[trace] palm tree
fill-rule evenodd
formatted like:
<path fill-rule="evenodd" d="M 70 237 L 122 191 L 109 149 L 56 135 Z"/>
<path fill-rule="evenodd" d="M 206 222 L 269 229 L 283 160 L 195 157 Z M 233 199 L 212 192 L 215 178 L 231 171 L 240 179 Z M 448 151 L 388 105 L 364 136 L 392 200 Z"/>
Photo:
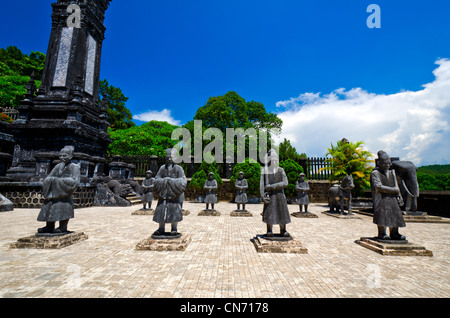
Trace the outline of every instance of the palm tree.
<path fill-rule="evenodd" d="M 372 153 L 363 149 L 364 142 L 360 141 L 353 143 L 344 138 L 340 141 L 337 142 L 335 147 L 332 143 L 330 148 L 327 149 L 327 156 L 332 157 L 325 160 L 330 165 L 322 169 L 332 171 L 328 181 L 340 181 L 347 175 L 352 175 L 355 187 L 353 191 L 358 196 L 362 194 L 364 190 L 370 188 L 370 174 L 373 168 L 372 163 L 374 162 Z"/>

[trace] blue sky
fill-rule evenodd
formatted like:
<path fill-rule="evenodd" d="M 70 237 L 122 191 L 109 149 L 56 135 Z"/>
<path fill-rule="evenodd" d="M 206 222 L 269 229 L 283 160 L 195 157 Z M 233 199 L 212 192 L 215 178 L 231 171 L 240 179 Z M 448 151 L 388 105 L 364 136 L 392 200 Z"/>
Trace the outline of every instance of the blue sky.
<path fill-rule="evenodd" d="M 193 118 L 197 108 L 204 105 L 209 97 L 221 95 L 232 89 L 245 99 L 262 102 L 268 111 L 276 112 L 287 123 L 281 136 L 290 138 L 298 151 L 311 155 L 323 156 L 327 147 L 344 137 L 352 141 L 365 140 L 369 150 L 375 153 L 382 148 L 392 155 L 421 164 L 450 162 L 450 152 L 448 145 L 450 114 L 448 102 L 443 105 L 435 102 L 426 114 L 418 114 L 430 100 L 443 101 L 445 89 L 435 88 L 447 84 L 447 58 L 450 58 L 450 1 L 358 0 L 311 1 L 293 0 L 215 0 L 125 1 L 113 0 L 106 14 L 105 25 L 107 29 L 102 54 L 101 77 L 118 87 L 130 98 L 127 106 L 135 117 L 143 119 L 164 119 L 180 125 Z M 36 51 L 46 52 L 51 28 L 51 4 L 57 0 L 25 0 L 3 2 L 0 14 L 0 48 L 15 44 L 25 53 Z M 394 117 L 396 121 L 385 127 L 380 122 L 369 130 L 365 129 L 369 123 L 350 129 L 353 123 L 360 121 L 349 106 L 365 109 L 364 117 L 381 116 L 376 107 L 367 106 L 367 100 L 391 105 L 382 116 Z M 381 29 L 369 29 L 365 21 L 369 15 L 366 11 L 369 4 L 378 4 L 381 10 Z M 408 122 L 421 119 L 440 120 L 437 130 L 425 127 L 417 133 L 417 125 L 409 127 Z M 323 115 L 330 114 L 328 106 L 337 111 L 336 120 Z M 420 91 L 429 97 L 425 100 L 417 100 Z M 400 102 L 407 91 L 409 103 Z M 425 91 L 425 84 L 435 84 L 430 91 Z M 314 130 L 314 136 L 304 133 Z M 412 108 L 420 111 L 408 113 Z"/>

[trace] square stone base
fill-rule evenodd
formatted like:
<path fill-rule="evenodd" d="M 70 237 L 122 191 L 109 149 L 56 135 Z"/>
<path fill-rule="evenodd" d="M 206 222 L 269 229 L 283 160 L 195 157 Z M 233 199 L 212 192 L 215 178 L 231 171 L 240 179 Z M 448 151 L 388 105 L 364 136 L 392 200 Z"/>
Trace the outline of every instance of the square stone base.
<path fill-rule="evenodd" d="M 141 209 L 137 210 L 131 213 L 131 215 L 154 215 L 154 212 L 156 212 L 152 209 Z"/>
<path fill-rule="evenodd" d="M 155 210 L 153 209 L 140 209 L 131 213 L 131 215 L 154 215 Z M 190 211 L 188 210 L 182 210 L 182 215 L 185 216 L 190 214 Z"/>
<path fill-rule="evenodd" d="M 422 246 L 408 242 L 409 243 L 389 243 L 383 242 L 374 238 L 367 237 L 363 237 L 355 242 L 360 245 L 376 252 L 383 255 L 402 256 L 433 256 L 432 251 L 426 249 Z"/>
<path fill-rule="evenodd" d="M 412 215 L 404 215 L 403 217 L 405 222 L 425 223 L 450 223 L 450 219 L 436 216 L 425 215 L 419 216 L 421 215 L 416 216 Z"/>
<path fill-rule="evenodd" d="M 307 249 L 298 241 L 293 238 L 290 240 L 270 240 L 265 238 L 261 235 L 258 235 L 252 239 L 252 240 L 257 252 L 262 253 L 294 253 L 307 254 Z"/>
<path fill-rule="evenodd" d="M 136 250 L 164 251 L 182 251 L 186 250 L 187 246 L 191 241 L 191 236 L 182 234 L 181 237 L 170 239 L 171 238 L 165 239 L 155 239 L 150 236 L 150 237 L 139 242 L 136 246 Z"/>
<path fill-rule="evenodd" d="M 76 243 L 87 239 L 89 237 L 83 232 L 73 232 L 68 234 L 56 236 L 39 236 L 33 235 L 26 237 L 18 239 L 18 241 L 10 244 L 10 248 L 24 248 L 47 249 L 59 249 Z"/>
<path fill-rule="evenodd" d="M 319 217 L 315 214 L 308 212 L 307 213 L 303 212 L 293 212 L 295 213 L 291 213 L 291 217 L 292 216 L 299 218 L 317 218 Z"/>
<path fill-rule="evenodd" d="M 325 211 L 321 213 L 341 219 L 359 219 L 361 218 L 354 213 L 356 212 L 352 212 L 352 214 L 346 214 L 348 213 L 340 214 L 340 212 L 335 212 Z"/>
<path fill-rule="evenodd" d="M 247 211 L 237 210 L 235 210 L 230 213 L 230 216 L 243 217 L 251 217 L 253 216 L 251 212 Z"/>
<path fill-rule="evenodd" d="M 203 210 L 197 215 L 200 216 L 219 216 L 222 214 L 219 211 L 215 210 Z"/>

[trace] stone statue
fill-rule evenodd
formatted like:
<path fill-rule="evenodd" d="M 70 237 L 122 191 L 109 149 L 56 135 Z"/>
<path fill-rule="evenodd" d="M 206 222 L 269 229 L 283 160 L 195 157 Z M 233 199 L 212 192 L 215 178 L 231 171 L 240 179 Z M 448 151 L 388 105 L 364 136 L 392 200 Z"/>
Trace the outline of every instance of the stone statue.
<path fill-rule="evenodd" d="M 353 178 L 351 175 L 346 175 L 342 180 L 340 184 L 332 186 L 329 190 L 328 197 L 328 201 L 330 209 L 330 212 L 334 213 L 336 209 L 338 212 L 340 209 L 340 214 L 343 215 L 346 208 L 348 212 L 348 215 L 352 215 L 352 209 L 351 202 L 352 198 L 351 191 L 354 187 Z"/>
<path fill-rule="evenodd" d="M 394 170 L 390 170 L 391 164 L 391 160 L 387 153 L 383 151 L 378 151 L 378 167 L 374 168 L 370 178 L 372 195 L 374 212 L 373 221 L 378 227 L 378 238 L 385 240 L 406 240 L 406 237 L 398 233 L 398 227 L 406 227 L 400 207 L 403 203 L 397 181 L 396 175 Z M 390 236 L 386 234 L 386 227 L 390 228 Z"/>
<path fill-rule="evenodd" d="M 153 236 L 158 236 L 165 235 L 165 223 L 171 223 L 171 229 L 170 236 L 176 236 L 180 235 L 177 231 L 177 226 L 179 222 L 183 220 L 181 203 L 180 197 L 184 192 L 187 185 L 187 181 L 183 169 L 178 165 L 174 163 L 174 154 L 171 148 L 166 150 L 166 163 L 162 166 L 160 168 L 154 180 L 154 188 L 157 192 L 159 197 L 156 209 L 152 220 L 159 223 L 159 228 L 154 232 Z"/>
<path fill-rule="evenodd" d="M 309 213 L 308 210 L 308 206 L 310 202 L 308 192 L 310 190 L 309 185 L 307 181 L 305 181 L 305 175 L 304 173 L 300 173 L 296 184 L 296 189 L 298 193 L 297 198 L 297 203 L 299 206 L 299 211 L 303 213 L 302 209 L 303 205 L 305 209 L 304 213 Z"/>
<path fill-rule="evenodd" d="M 210 172 L 208 175 L 208 179 L 205 181 L 204 188 L 206 191 L 206 195 L 204 201 L 205 204 L 206 202 L 206 210 L 209 210 L 209 204 L 211 204 L 211 210 L 214 210 L 214 205 L 217 201 L 217 198 L 215 194 L 215 191 L 218 187 L 217 182 L 214 177 L 214 173 Z"/>
<path fill-rule="evenodd" d="M 417 168 L 412 162 L 408 161 L 392 161 L 392 169 L 395 170 L 397 181 L 404 204 L 402 209 L 408 214 L 415 214 L 422 215 L 426 213 L 417 211 L 418 206 L 417 202 L 419 195 L 419 187 L 417 179 Z"/>
<path fill-rule="evenodd" d="M 80 167 L 71 162 L 74 150 L 74 146 L 65 146 L 60 152 L 60 158 L 61 162 L 56 165 L 50 173 L 43 181 L 42 191 L 45 201 L 37 218 L 38 221 L 46 222 L 46 226 L 38 229 L 38 233 L 49 233 L 60 234 L 69 233 L 67 229 L 69 219 L 74 218 L 74 213 L 73 194 L 77 188 L 80 182 Z M 55 229 L 55 221 L 59 221 L 59 227 Z"/>
<path fill-rule="evenodd" d="M 279 159 L 275 149 L 271 149 L 264 159 L 265 161 L 265 166 L 261 169 L 260 188 L 260 193 L 264 204 L 263 209 L 263 222 L 267 224 L 267 230 L 266 237 L 273 237 L 273 224 L 280 224 L 280 235 L 284 237 L 290 237 L 290 234 L 286 230 L 286 224 L 290 223 L 291 221 L 286 199 L 283 189 L 288 186 L 288 181 L 284 169 L 278 166 Z"/>
<path fill-rule="evenodd" d="M 246 190 L 248 188 L 248 184 L 246 179 L 244 178 L 244 174 L 241 170 L 238 174 L 238 178 L 235 183 L 235 188 L 237 189 L 237 193 L 235 198 L 235 202 L 237 205 L 237 211 L 241 211 L 246 212 L 245 206 L 248 201 Z M 241 203 L 242 205 L 242 211 L 240 208 Z"/>
<path fill-rule="evenodd" d="M 148 205 L 148 209 L 151 210 L 152 200 L 153 202 L 154 197 L 153 192 L 154 186 L 154 182 L 155 178 L 152 177 L 152 173 L 153 174 L 151 170 L 146 171 L 146 177 L 143 181 L 141 187 L 143 191 L 143 193 L 141 197 L 141 200 L 143 204 L 143 209 L 146 210 L 147 208 L 147 203 Z"/>

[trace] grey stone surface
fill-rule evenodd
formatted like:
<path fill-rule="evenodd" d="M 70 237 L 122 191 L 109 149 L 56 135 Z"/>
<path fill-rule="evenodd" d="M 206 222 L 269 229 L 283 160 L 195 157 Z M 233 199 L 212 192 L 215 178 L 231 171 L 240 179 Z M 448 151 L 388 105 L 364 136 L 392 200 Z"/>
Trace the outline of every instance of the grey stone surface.
<path fill-rule="evenodd" d="M 12 201 L 11 201 L 7 198 L 1 194 L 0 195 L 0 212 L 4 212 L 13 211 L 14 209 L 14 205 Z"/>
<path fill-rule="evenodd" d="M 90 35 L 88 36 L 87 45 L 88 49 L 87 58 L 86 68 L 85 81 L 85 91 L 91 95 L 93 95 L 94 91 L 94 83 L 96 63 L 97 43 L 94 38 Z"/>
<path fill-rule="evenodd" d="M 74 28 L 64 27 L 66 28 L 62 28 L 61 33 L 57 62 L 54 75 L 53 82 L 53 86 L 62 87 L 66 85 L 66 81 L 69 62 L 71 50 L 71 45 L 73 36 L 73 32 Z"/>

